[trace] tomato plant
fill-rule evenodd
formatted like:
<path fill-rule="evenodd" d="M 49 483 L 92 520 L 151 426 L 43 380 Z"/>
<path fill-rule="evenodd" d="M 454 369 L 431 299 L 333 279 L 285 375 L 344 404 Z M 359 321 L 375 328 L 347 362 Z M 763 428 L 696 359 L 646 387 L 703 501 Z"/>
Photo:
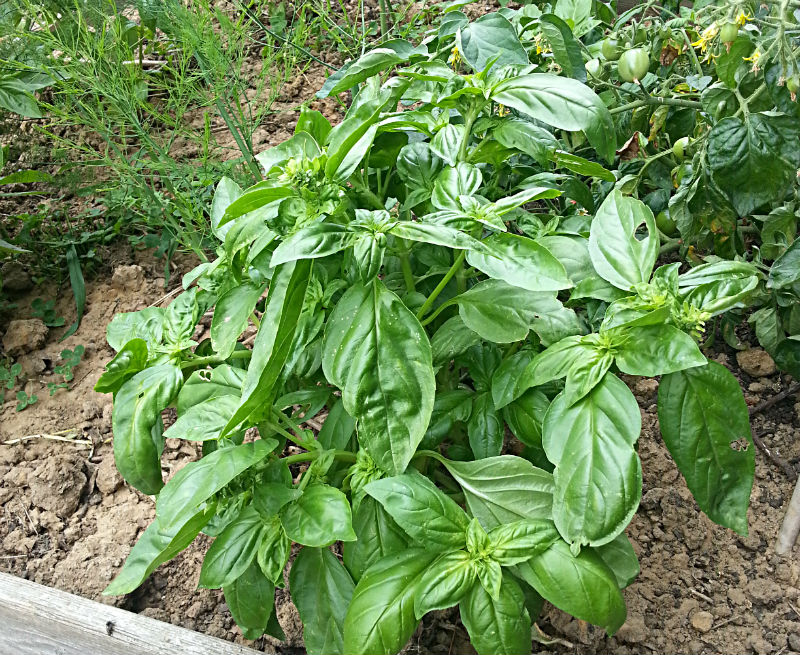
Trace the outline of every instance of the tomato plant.
<path fill-rule="evenodd" d="M 696 75 L 690 41 L 695 15 L 628 26 L 601 3 L 588 2 L 505 10 L 476 19 L 450 10 L 421 46 L 393 39 L 333 73 L 318 94 L 324 97 L 355 91 L 345 119 L 334 127 L 319 112 L 303 109 L 293 138 L 257 156 L 266 179 L 245 190 L 227 178 L 219 181 L 210 211 L 217 256 L 183 277 L 184 292 L 169 306 L 116 316 L 108 328 L 108 342 L 117 352 L 97 388 L 114 394 L 114 453 L 125 481 L 157 499 L 155 517 L 106 593 L 126 594 L 202 532 L 215 538 L 202 567 L 200 585 L 221 589 L 246 638 L 281 634 L 272 606 L 292 549 L 299 550 L 288 577 L 309 653 L 393 653 L 401 650 L 427 612 L 456 605 L 478 653 L 530 653 L 532 625 L 544 600 L 613 634 L 626 618 L 621 590 L 638 575 L 638 562 L 624 531 L 639 506 L 643 482 L 637 447 L 641 410 L 621 375 L 661 377 L 658 406 L 662 436 L 700 507 L 712 520 L 743 534 L 754 471 L 754 448 L 731 448 L 732 441 L 751 441 L 747 407 L 734 375 L 700 352 L 706 327 L 769 297 L 779 301 L 795 291 L 799 245 L 776 244 L 773 266 L 737 250 L 741 213 L 784 201 L 793 183 L 781 171 L 795 156 L 781 139 L 797 128 L 756 101 L 768 91 L 738 88 L 743 47 L 727 67 L 712 59 L 719 82 Z M 608 56 L 604 29 L 660 55 L 657 76 L 634 61 L 637 85 L 587 74 L 586 60 Z M 203 456 L 163 483 L 160 461 L 166 437 L 202 442 Z M 771 172 L 746 181 L 723 152 L 742 146 Z M 659 256 L 688 247 L 717 249 L 708 260 L 659 264 Z M 733 211 L 728 243 L 708 205 Z M 677 162 L 672 146 L 691 134 L 691 161 Z M 194 341 L 199 319 L 213 310 L 209 339 Z M 753 130 L 765 147 L 732 141 L 735 130 Z M 164 431 L 160 412 L 174 405 L 178 420 Z M 250 349 L 240 342 L 249 325 L 258 331 Z M 741 193 L 741 184 L 755 193 L 770 192 L 757 201 Z"/>

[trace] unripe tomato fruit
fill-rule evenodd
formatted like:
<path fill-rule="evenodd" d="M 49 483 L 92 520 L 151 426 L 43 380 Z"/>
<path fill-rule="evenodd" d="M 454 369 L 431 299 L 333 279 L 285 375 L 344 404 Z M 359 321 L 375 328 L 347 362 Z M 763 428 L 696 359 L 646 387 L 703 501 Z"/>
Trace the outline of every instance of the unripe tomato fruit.
<path fill-rule="evenodd" d="M 637 45 L 643 44 L 647 39 L 648 33 L 647 29 L 638 23 L 634 30 L 634 43 Z"/>
<path fill-rule="evenodd" d="M 604 58 L 609 61 L 615 61 L 619 59 L 621 52 L 618 40 L 610 36 L 603 41 L 601 48 L 601 51 Z"/>
<path fill-rule="evenodd" d="M 690 140 L 688 136 L 679 139 L 673 144 L 672 151 L 674 155 L 678 162 L 682 162 L 685 156 L 685 149 L 689 146 Z"/>
<path fill-rule="evenodd" d="M 738 33 L 739 28 L 737 24 L 733 22 L 728 22 L 723 25 L 720 29 L 720 40 L 724 43 L 730 43 L 736 40 Z"/>
<path fill-rule="evenodd" d="M 800 89 L 800 76 L 796 75 L 793 75 L 786 80 L 786 86 L 789 91 L 793 94 L 797 94 Z"/>
<path fill-rule="evenodd" d="M 618 70 L 620 78 L 627 82 L 631 82 L 642 79 L 648 71 L 650 63 L 647 52 L 642 48 L 634 48 L 623 53 L 620 57 L 618 63 Z"/>
<path fill-rule="evenodd" d="M 597 79 L 603 79 L 604 74 L 604 70 L 602 64 L 598 58 L 590 60 L 586 62 L 585 67 L 590 77 Z"/>
<path fill-rule="evenodd" d="M 659 230 L 668 237 L 674 237 L 678 235 L 678 231 L 676 222 L 670 218 L 668 211 L 664 210 L 659 213 L 656 217 L 656 224 Z"/>

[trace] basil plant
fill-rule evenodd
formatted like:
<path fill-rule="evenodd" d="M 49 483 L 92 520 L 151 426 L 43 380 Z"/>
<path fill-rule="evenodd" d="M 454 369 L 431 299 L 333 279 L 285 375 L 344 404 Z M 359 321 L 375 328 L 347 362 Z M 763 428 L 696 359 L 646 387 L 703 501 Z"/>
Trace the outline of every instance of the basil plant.
<path fill-rule="evenodd" d="M 282 635 L 273 606 L 290 555 L 289 591 L 302 619 L 309 654 L 400 652 L 427 612 L 457 606 L 477 653 L 530 653 L 532 627 L 544 600 L 613 634 L 626 619 L 622 590 L 639 572 L 634 551 L 624 532 L 641 501 L 642 473 L 636 445 L 641 430 L 640 407 L 620 375 L 660 377 L 659 414 L 663 437 L 702 509 L 714 520 L 744 534 L 754 466 L 753 449 L 731 448 L 732 441 L 750 437 L 745 403 L 734 376 L 704 356 L 697 345 L 705 321 L 740 303 L 742 287 L 755 285 L 760 272 L 749 264 L 719 261 L 681 272 L 677 263 L 657 267 L 659 240 L 650 208 L 603 183 L 616 148 L 612 117 L 597 95 L 580 81 L 535 70 L 522 47 L 464 37 L 451 49 L 446 25 L 422 47 L 391 40 L 330 77 L 321 94 L 355 90 L 347 115 L 335 128 L 319 112 L 303 109 L 293 138 L 259 155 L 265 179 L 245 190 L 229 179 L 219 181 L 210 211 L 217 257 L 183 277 L 184 292 L 167 307 L 117 315 L 108 327 L 108 342 L 117 352 L 97 386 L 114 395 L 114 451 L 118 469 L 130 486 L 157 497 L 156 516 L 105 593 L 128 594 L 202 532 L 214 538 L 202 565 L 199 586 L 223 589 L 231 613 L 247 638 Z M 167 437 L 201 442 L 203 456 L 163 483 L 160 459 Z M 562 195 L 565 188 L 582 189 L 598 207 L 591 213 Z M 193 341 L 199 319 L 213 307 L 209 340 Z M 178 419 L 165 431 L 160 413 L 171 406 Z"/>

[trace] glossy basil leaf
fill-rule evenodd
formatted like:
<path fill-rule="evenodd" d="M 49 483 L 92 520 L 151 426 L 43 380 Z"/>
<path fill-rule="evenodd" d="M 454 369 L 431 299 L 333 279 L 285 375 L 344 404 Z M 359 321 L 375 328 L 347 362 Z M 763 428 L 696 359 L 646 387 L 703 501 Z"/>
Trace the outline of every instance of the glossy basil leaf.
<path fill-rule="evenodd" d="M 518 398 L 507 405 L 503 409 L 502 414 L 511 431 L 518 440 L 531 448 L 542 449 L 542 426 L 545 414 L 550 406 L 550 401 L 542 392 L 536 389 L 529 389 Z"/>
<path fill-rule="evenodd" d="M 461 549 L 443 554 L 428 567 L 421 577 L 414 596 L 414 615 L 419 619 L 430 611 L 451 607 L 459 603 L 461 599 L 476 583 L 477 574 L 471 555 Z"/>
<path fill-rule="evenodd" d="M 659 423 L 664 441 L 700 507 L 711 519 L 742 534 L 748 534 L 747 512 L 754 475 L 754 454 L 747 407 L 737 380 L 727 369 L 712 361 L 704 365 L 663 376 L 659 387 L 658 400 Z M 733 447 L 740 438 L 746 440 L 747 448 Z"/>
<path fill-rule="evenodd" d="M 342 401 L 347 412 L 359 421 L 358 440 L 378 464 L 387 471 L 400 473 L 404 471 L 426 431 L 433 406 L 435 385 L 430 344 L 427 335 L 417 319 L 397 296 L 376 279 L 368 285 L 355 284 L 345 293 L 328 319 L 323 346 L 322 366 L 328 380 L 342 389 Z"/>
<path fill-rule="evenodd" d="M 375 498 L 406 533 L 428 550 L 443 552 L 465 547 L 465 531 L 468 525 L 467 516 L 461 508 L 424 476 L 414 473 L 373 481 L 365 487 L 366 493 Z"/>
<path fill-rule="evenodd" d="M 246 639 L 255 640 L 269 630 L 270 619 L 274 616 L 274 595 L 275 587 L 263 574 L 255 562 L 251 562 L 243 574 L 223 589 L 226 603 L 234 619 L 241 629 L 243 635 Z"/>
<path fill-rule="evenodd" d="M 229 585 L 242 576 L 255 558 L 263 533 L 264 524 L 261 516 L 254 506 L 250 505 L 244 509 L 240 515 L 226 527 L 214 541 L 207 553 L 200 573 L 199 586 L 214 589 Z"/>
<path fill-rule="evenodd" d="M 758 268 L 751 263 L 742 261 L 728 261 L 723 260 L 697 266 L 682 274 L 678 278 L 678 285 L 683 292 L 688 288 L 694 288 L 705 284 L 733 279 L 746 278 L 758 275 Z"/>
<path fill-rule="evenodd" d="M 566 76 L 585 83 L 587 78 L 586 70 L 579 42 L 575 38 L 569 25 L 555 14 L 544 14 L 539 18 L 541 29 L 551 47 L 555 61 L 559 65 Z"/>
<path fill-rule="evenodd" d="M 461 205 L 459 200 L 461 196 L 472 196 L 478 191 L 482 182 L 482 174 L 476 166 L 465 162 L 460 162 L 454 167 L 446 167 L 435 179 L 431 199 L 433 205 L 438 209 L 461 209 Z"/>
<path fill-rule="evenodd" d="M 414 615 L 414 599 L 423 576 L 438 555 L 422 549 L 405 549 L 399 552 L 383 557 L 370 566 L 356 586 L 344 623 L 344 652 L 355 655 L 391 655 L 400 651 L 412 636 L 419 622 Z"/>
<path fill-rule="evenodd" d="M 516 386 L 517 390 L 523 390 L 531 387 L 540 386 L 552 380 L 567 376 L 571 368 L 594 350 L 578 336 L 569 336 L 550 346 L 545 350 L 534 357 L 523 371 L 520 379 Z"/>
<path fill-rule="evenodd" d="M 492 598 L 481 585 L 474 585 L 459 603 L 461 619 L 470 636 L 470 641 L 479 655 L 528 655 L 531 651 L 531 634 L 532 624 L 531 617 L 525 606 L 525 598 L 519 584 L 508 574 L 504 574 L 497 598 Z"/>
<path fill-rule="evenodd" d="M 270 265 L 274 267 L 287 262 L 302 259 L 311 259 L 324 257 L 342 251 L 354 242 L 355 234 L 348 227 L 332 223 L 318 222 L 303 228 L 291 235 L 280 243 L 273 253 Z"/>
<path fill-rule="evenodd" d="M 460 316 L 453 316 L 442 324 L 433 336 L 431 341 L 432 355 L 432 360 L 435 365 L 445 364 L 468 350 L 481 341 L 481 336 L 467 326 Z"/>
<path fill-rule="evenodd" d="M 551 155 L 559 146 L 558 140 L 544 128 L 529 121 L 518 118 L 506 117 L 492 130 L 492 134 L 497 141 L 506 147 L 516 149 L 530 156 L 541 166 L 547 166 Z"/>
<path fill-rule="evenodd" d="M 100 393 L 116 393 L 128 380 L 146 367 L 148 359 L 148 353 L 147 342 L 140 338 L 134 338 L 124 345 L 111 361 L 105 366 L 105 370 L 95 385 L 94 390 Z"/>
<path fill-rule="evenodd" d="M 566 168 L 576 173 L 589 177 L 596 177 L 604 181 L 611 182 L 616 182 L 616 177 L 613 173 L 596 162 L 591 161 L 584 158 L 562 150 L 557 150 L 552 154 L 552 159 L 558 166 Z"/>
<path fill-rule="evenodd" d="M 492 278 L 502 280 L 511 285 L 536 292 L 556 291 L 573 286 L 563 266 L 545 247 L 526 237 L 507 233 L 497 233 L 483 241 L 491 254 L 473 251 L 468 251 L 467 260 L 470 264 Z"/>
<path fill-rule="evenodd" d="M 395 223 L 389 230 L 391 234 L 409 240 L 443 246 L 455 249 L 485 250 L 484 245 L 480 241 L 461 231 L 444 225 L 406 221 Z"/>
<path fill-rule="evenodd" d="M 355 431 L 355 420 L 347 413 L 341 400 L 337 400 L 330 408 L 326 419 L 317 437 L 318 442 L 326 449 L 345 449 Z"/>
<path fill-rule="evenodd" d="M 345 652 L 343 644 L 343 632 L 345 617 L 353 595 L 355 585 L 343 565 L 328 548 L 309 548 L 302 549 L 292 565 L 289 581 L 292 599 L 297 608 L 303 623 L 303 638 L 305 647 L 309 655 L 341 655 Z"/>
<path fill-rule="evenodd" d="M 119 573 L 103 592 L 104 595 L 124 595 L 133 591 L 161 564 L 171 559 L 188 546 L 215 514 L 216 506 L 214 502 L 201 509 L 184 514 L 182 520 L 166 525 L 157 517 L 147 528 L 134 546 Z"/>
<path fill-rule="evenodd" d="M 262 440 L 220 449 L 208 454 L 198 461 L 188 463 L 171 478 L 159 495 L 156 504 L 156 514 L 160 523 L 166 528 L 186 520 L 187 515 L 192 516 L 197 513 L 199 507 L 241 473 L 262 460 L 279 444 L 273 439 Z"/>
<path fill-rule="evenodd" d="M 624 530 L 638 507 L 641 495 L 642 480 L 641 465 L 634 446 L 641 430 L 641 417 L 637 401 L 626 385 L 609 372 L 588 395 L 569 407 L 563 394 L 554 400 L 545 417 L 543 428 L 543 446 L 548 458 L 554 465 L 553 517 L 560 534 L 567 542 L 579 547 L 585 545 L 600 546 L 612 540 Z"/>
<path fill-rule="evenodd" d="M 253 505 L 265 520 L 279 513 L 281 509 L 291 502 L 295 501 L 303 495 L 303 491 L 294 487 L 287 485 L 287 480 L 279 481 L 269 481 L 262 478 L 253 488 Z M 288 481 L 291 485 L 291 476 Z M 284 464 L 283 468 L 288 471 Z M 271 466 L 277 466 L 276 463 Z"/>
<path fill-rule="evenodd" d="M 552 519 L 553 477 L 550 473 L 536 468 L 529 462 L 519 457 L 502 455 L 471 462 L 459 462 L 442 459 L 442 462 L 464 491 L 467 505 L 472 515 L 477 518 L 486 529 L 521 519 Z"/>
<path fill-rule="evenodd" d="M 313 110 L 306 106 L 301 106 L 299 115 L 295 129 L 295 135 L 301 132 L 305 132 L 311 136 L 317 144 L 324 144 L 332 128 L 330 123 L 320 111 Z"/>
<path fill-rule="evenodd" d="M 488 549 L 491 557 L 503 566 L 511 566 L 525 561 L 544 551 L 560 538 L 553 521 L 546 519 L 527 519 L 499 525 L 488 532 Z"/>
<path fill-rule="evenodd" d="M 467 432 L 471 449 L 475 458 L 480 459 L 497 456 L 501 453 L 504 439 L 504 425 L 495 407 L 490 392 L 484 392 L 474 397 L 472 412 L 467 423 Z"/>
<path fill-rule="evenodd" d="M 459 150 L 466 134 L 464 125 L 448 124 L 439 130 L 434 136 L 430 143 L 432 152 L 450 166 L 455 166 L 458 159 Z"/>
<path fill-rule="evenodd" d="M 245 370 L 233 367 L 226 364 L 220 364 L 210 371 L 202 369 L 195 371 L 183 385 L 178 395 L 176 406 L 179 417 L 193 406 L 221 396 L 234 396 L 238 399 L 241 394 L 242 385 L 246 374 Z"/>
<path fill-rule="evenodd" d="M 574 131 L 580 130 L 584 131 L 589 141 L 601 157 L 610 162 L 614 159 L 616 147 L 616 133 L 611 115 L 601 99 L 587 86 L 575 80 L 544 73 L 535 73 L 511 78 L 499 83 L 492 92 L 492 99 L 496 102 L 529 115 L 535 119 L 559 129 Z"/>
<path fill-rule="evenodd" d="M 320 146 L 323 142 L 306 130 L 300 130 L 287 140 L 254 156 L 264 170 L 265 174 L 269 176 L 275 168 L 283 165 L 290 159 L 313 159 L 320 154 Z M 274 183 L 270 181 L 264 186 L 268 187 Z M 252 188 L 259 188 L 259 184 Z"/>
<path fill-rule="evenodd" d="M 503 360 L 492 376 L 491 385 L 492 396 L 496 408 L 501 409 L 521 395 L 525 391 L 517 387 L 522 374 L 536 353 L 532 350 L 522 350 Z"/>
<path fill-rule="evenodd" d="M 114 456 L 118 471 L 127 482 L 144 493 L 150 495 L 157 494 L 163 486 L 160 459 L 163 444 L 161 413 L 176 395 L 183 381 L 180 368 L 172 364 L 162 364 L 140 371 L 125 383 L 116 394 L 112 419 L 114 435 Z"/>
<path fill-rule="evenodd" d="M 115 351 L 119 351 L 133 339 L 143 339 L 147 344 L 148 352 L 151 357 L 155 354 L 155 348 L 162 343 L 164 320 L 164 309 L 159 307 L 149 307 L 136 312 L 116 314 L 107 327 L 106 334 L 108 343 Z"/>
<path fill-rule="evenodd" d="M 289 558 L 291 550 L 291 543 L 286 535 L 278 516 L 274 516 L 264 524 L 263 536 L 256 555 L 256 561 L 263 574 L 276 586 L 281 588 L 285 587 L 283 573 Z"/>
<path fill-rule="evenodd" d="M 242 227 L 249 222 L 245 217 L 253 219 L 266 219 L 270 214 L 270 210 L 276 211 L 280 201 L 295 195 L 293 191 L 272 180 L 268 180 L 250 187 L 228 206 L 218 224 L 218 233 L 221 228 L 225 228 L 225 238 L 226 249 L 237 240 L 233 237 L 235 232 L 241 232 Z M 235 225 L 230 225 L 230 221 L 235 221 Z"/>
<path fill-rule="evenodd" d="M 192 406 L 179 416 L 173 425 L 164 432 L 164 438 L 177 438 L 192 441 L 204 441 L 217 439 L 231 416 L 236 410 L 239 405 L 239 397 L 232 395 L 227 395 L 210 399 Z"/>
<path fill-rule="evenodd" d="M 473 391 L 465 389 L 457 389 L 437 393 L 430 424 L 423 440 L 420 445 L 424 448 L 434 448 L 449 435 L 456 422 L 464 422 L 468 420 L 472 412 Z"/>
<path fill-rule="evenodd" d="M 756 276 L 751 277 L 730 279 L 711 282 L 694 287 L 681 297 L 688 303 L 714 316 L 738 306 L 742 306 L 755 290 L 759 281 Z"/>
<path fill-rule="evenodd" d="M 632 583 L 640 573 L 640 568 L 637 556 L 629 539 L 623 532 L 610 542 L 594 549 L 613 572 L 616 578 L 619 588 L 623 589 Z"/>
<path fill-rule="evenodd" d="M 589 250 L 594 267 L 600 276 L 618 288 L 628 290 L 637 284 L 649 281 L 652 270 L 658 256 L 659 246 L 659 239 L 654 217 L 649 207 L 639 200 L 623 196 L 620 191 L 614 190 L 604 201 L 599 208 L 591 224 L 589 243 Z M 648 232 L 642 239 L 637 238 L 637 232 L 643 224 Z"/>
<path fill-rule="evenodd" d="M 578 556 L 573 556 L 567 543 L 559 539 L 547 550 L 533 558 L 515 567 L 514 572 L 534 588 L 541 596 L 560 609 L 575 617 L 604 628 L 609 635 L 615 633 L 626 620 L 626 606 L 613 572 L 593 549 L 583 549 Z"/>
<path fill-rule="evenodd" d="M 269 404 L 274 394 L 274 388 L 289 354 L 290 346 L 293 340 L 309 281 L 312 263 L 309 259 L 284 264 L 277 269 L 272 277 L 266 309 L 253 348 L 253 354 L 243 385 L 240 405 L 223 430 L 223 435 L 229 433 L 258 410 Z"/>
<path fill-rule="evenodd" d="M 240 186 L 233 180 L 227 177 L 223 177 L 218 183 L 215 189 L 210 212 L 211 225 L 214 235 L 223 242 L 225 237 L 231 226 L 230 224 L 225 225 L 221 225 L 225 212 L 229 205 L 240 197 L 243 192 Z"/>
<path fill-rule="evenodd" d="M 368 78 L 391 67 L 408 60 L 410 52 L 415 51 L 412 45 L 406 42 L 408 48 L 395 50 L 389 47 L 379 47 L 368 52 L 349 64 L 344 75 L 340 76 L 331 75 L 318 93 L 318 97 L 323 97 L 333 96 L 348 90 L 363 82 Z"/>
<path fill-rule="evenodd" d="M 403 181 L 408 185 L 413 193 L 421 190 L 426 193 L 419 196 L 418 203 L 429 199 L 433 190 L 435 181 L 445 165 L 444 161 L 433 153 L 429 144 L 424 142 L 415 142 L 409 144 L 401 149 L 396 163 L 398 174 Z"/>
<path fill-rule="evenodd" d="M 409 549 L 409 540 L 405 533 L 397 524 L 378 501 L 371 497 L 365 497 L 359 504 L 354 516 L 353 526 L 357 541 L 343 543 L 343 561 L 355 580 L 359 581 L 372 564 L 387 557 Z"/>
<path fill-rule="evenodd" d="M 247 282 L 228 290 L 218 301 L 215 308 L 210 330 L 210 334 L 214 350 L 224 359 L 230 356 L 234 349 L 238 339 L 247 326 L 251 315 L 257 302 L 266 288 L 266 285 Z"/>
<path fill-rule="evenodd" d="M 479 73 L 485 70 L 490 62 L 497 68 L 509 65 L 525 65 L 529 63 L 527 52 L 518 38 L 516 30 L 509 20 L 497 11 L 482 16 L 471 22 L 457 33 L 457 40 L 459 51 L 475 72 Z"/>
<path fill-rule="evenodd" d="M 654 377 L 697 366 L 702 366 L 706 360 L 693 339 L 686 333 L 671 325 L 663 324 L 629 328 L 624 328 L 623 340 L 615 353 L 615 362 L 621 371 L 628 374 Z"/>
<path fill-rule="evenodd" d="M 800 280 L 800 238 L 797 238 L 787 249 L 773 264 L 769 274 L 769 283 L 772 288 L 781 289 L 792 285 Z"/>
<path fill-rule="evenodd" d="M 308 487 L 296 501 L 288 505 L 281 513 L 281 521 L 287 536 L 294 542 L 311 547 L 325 547 L 337 541 L 352 541 L 356 539 L 352 524 L 351 509 L 346 497 L 340 490 L 330 486 L 321 484 Z"/>

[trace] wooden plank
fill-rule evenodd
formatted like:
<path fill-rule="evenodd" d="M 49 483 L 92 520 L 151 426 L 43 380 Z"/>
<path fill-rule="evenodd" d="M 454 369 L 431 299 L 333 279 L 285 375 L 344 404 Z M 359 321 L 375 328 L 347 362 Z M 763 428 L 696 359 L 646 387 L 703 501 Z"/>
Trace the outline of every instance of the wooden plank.
<path fill-rule="evenodd" d="M 47 587 L 0 572 L 0 654 L 17 655 L 253 655 L 258 652 L 245 647 Z"/>

